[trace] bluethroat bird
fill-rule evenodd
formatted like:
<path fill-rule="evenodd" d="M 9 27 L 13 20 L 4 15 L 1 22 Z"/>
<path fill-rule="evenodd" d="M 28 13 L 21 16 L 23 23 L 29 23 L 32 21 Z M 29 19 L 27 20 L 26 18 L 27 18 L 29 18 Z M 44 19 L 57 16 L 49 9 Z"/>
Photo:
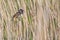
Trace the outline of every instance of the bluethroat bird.
<path fill-rule="evenodd" d="M 16 12 L 17 13 L 13 15 L 12 20 L 19 17 L 19 15 L 23 14 L 24 9 L 23 11 L 23 9 L 20 9 Z"/>

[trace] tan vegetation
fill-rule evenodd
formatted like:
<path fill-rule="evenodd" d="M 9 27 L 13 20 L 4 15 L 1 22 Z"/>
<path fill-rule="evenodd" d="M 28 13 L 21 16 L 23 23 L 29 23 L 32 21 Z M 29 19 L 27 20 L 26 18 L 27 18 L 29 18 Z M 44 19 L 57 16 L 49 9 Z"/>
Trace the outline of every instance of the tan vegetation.
<path fill-rule="evenodd" d="M 0 40 L 60 40 L 60 0 L 0 0 Z M 20 8 L 24 10 L 24 12 L 20 17 L 13 20 L 11 20 L 13 16 L 18 10 L 19 8 L 20 10 Z"/>

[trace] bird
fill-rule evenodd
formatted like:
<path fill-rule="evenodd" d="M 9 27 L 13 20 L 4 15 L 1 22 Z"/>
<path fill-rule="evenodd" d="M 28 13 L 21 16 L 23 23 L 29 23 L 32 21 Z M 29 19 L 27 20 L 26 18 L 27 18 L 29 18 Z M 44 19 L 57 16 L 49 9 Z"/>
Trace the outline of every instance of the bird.
<path fill-rule="evenodd" d="M 12 17 L 11 21 L 12 19 L 12 21 L 19 17 L 22 13 L 23 15 L 24 10 L 23 9 L 19 9 Z"/>
<path fill-rule="evenodd" d="M 23 9 L 19 9 L 17 13 L 16 11 L 16 14 L 13 15 L 13 19 L 16 18 L 18 18 L 19 15 L 23 14 L 24 9 L 23 11 Z"/>

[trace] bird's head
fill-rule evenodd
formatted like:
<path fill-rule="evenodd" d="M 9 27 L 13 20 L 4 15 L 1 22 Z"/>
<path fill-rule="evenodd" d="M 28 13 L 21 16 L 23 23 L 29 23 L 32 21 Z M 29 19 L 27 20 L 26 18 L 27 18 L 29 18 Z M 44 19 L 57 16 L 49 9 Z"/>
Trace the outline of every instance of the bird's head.
<path fill-rule="evenodd" d="M 21 14 L 23 14 L 24 10 L 23 9 L 19 9 L 18 12 Z"/>

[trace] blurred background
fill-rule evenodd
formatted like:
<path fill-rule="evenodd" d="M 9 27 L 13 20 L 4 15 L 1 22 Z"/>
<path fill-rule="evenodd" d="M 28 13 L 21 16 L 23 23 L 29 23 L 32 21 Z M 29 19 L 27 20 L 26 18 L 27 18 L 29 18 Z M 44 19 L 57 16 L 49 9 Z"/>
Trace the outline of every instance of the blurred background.
<path fill-rule="evenodd" d="M 0 40 L 60 40 L 60 0 L 0 0 Z M 13 16 L 19 9 L 23 9 L 24 11 L 25 12 L 21 15 L 19 16 L 21 17 L 16 18 L 12 20 L 11 20 Z"/>

